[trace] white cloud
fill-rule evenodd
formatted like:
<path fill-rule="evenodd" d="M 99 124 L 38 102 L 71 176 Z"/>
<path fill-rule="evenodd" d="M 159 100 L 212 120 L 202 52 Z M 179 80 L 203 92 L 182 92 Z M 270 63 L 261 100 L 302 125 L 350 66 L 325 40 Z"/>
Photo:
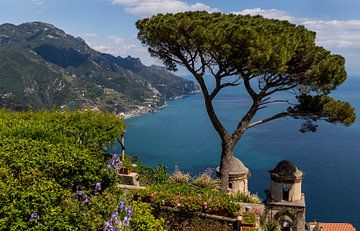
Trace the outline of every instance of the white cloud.
<path fill-rule="evenodd" d="M 139 57 L 145 65 L 161 64 L 157 62 L 152 58 L 151 58 L 146 48 L 135 42 L 126 40 L 121 37 L 113 35 L 103 36 L 97 35 L 96 37 L 92 36 L 84 36 L 87 43 L 92 48 L 100 52 L 110 54 L 117 56 L 125 57 L 129 55 L 133 57 Z"/>
<path fill-rule="evenodd" d="M 360 20 L 324 20 L 304 19 L 300 19 L 299 23 L 303 25 L 307 28 L 316 32 L 317 34 L 316 38 L 317 44 L 322 46 L 325 48 L 330 50 L 334 53 L 342 55 L 346 58 L 346 64 L 348 72 L 352 75 L 360 75 L 360 65 L 359 67 L 360 59 Z"/>
<path fill-rule="evenodd" d="M 119 44 L 123 44 L 124 43 L 124 39 L 118 36 L 111 35 L 106 37 L 110 39 L 114 41 L 112 42 L 114 42 L 119 45 Z"/>
<path fill-rule="evenodd" d="M 138 2 L 138 0 L 112 0 L 112 3 L 117 4 L 134 4 Z"/>
<path fill-rule="evenodd" d="M 241 11 L 235 12 L 234 13 L 234 14 L 249 15 L 253 16 L 257 15 L 261 15 L 266 18 L 270 18 L 284 20 L 293 21 L 294 18 L 287 13 L 287 12 L 275 9 L 268 9 L 254 8 L 252 9 L 245 9 Z"/>
<path fill-rule="evenodd" d="M 304 19 L 300 19 L 300 24 L 304 25 L 307 28 L 316 32 L 317 32 L 317 41 L 319 45 L 330 48 L 356 48 L 360 49 L 360 20 L 320 20 Z"/>
<path fill-rule="evenodd" d="M 120 4 L 125 6 L 125 10 L 130 13 L 135 15 L 142 16 L 149 16 L 154 15 L 160 13 L 171 13 L 187 11 L 198 11 L 202 10 L 212 12 L 217 11 L 217 9 L 202 3 L 189 4 L 183 1 L 179 0 L 112 0 L 112 4 Z"/>
<path fill-rule="evenodd" d="M 117 56 L 123 56 L 131 55 L 132 52 L 133 54 L 135 50 L 139 51 L 142 47 L 139 47 L 133 44 L 124 44 L 120 45 L 112 44 L 102 44 L 94 42 L 88 42 L 89 46 L 94 49 L 100 52 L 105 53 L 111 54 Z"/>
<path fill-rule="evenodd" d="M 40 6 L 44 4 L 44 1 L 42 0 L 31 0 L 32 3 L 36 5 Z"/>
<path fill-rule="evenodd" d="M 86 33 L 85 32 L 84 37 L 96 37 L 99 36 L 95 33 Z"/>

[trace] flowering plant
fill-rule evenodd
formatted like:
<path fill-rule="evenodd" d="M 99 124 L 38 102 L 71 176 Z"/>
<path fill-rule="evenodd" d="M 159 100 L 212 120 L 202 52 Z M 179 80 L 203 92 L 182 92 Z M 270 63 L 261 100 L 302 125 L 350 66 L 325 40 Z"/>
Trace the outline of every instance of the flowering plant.
<path fill-rule="evenodd" d="M 123 165 L 123 163 L 118 155 L 114 154 L 109 162 L 109 165 L 108 163 L 107 169 L 115 169 L 113 170 L 117 173 L 119 170 Z"/>
<path fill-rule="evenodd" d="M 121 231 L 130 230 L 130 223 L 132 214 L 132 210 L 131 206 L 126 206 L 124 201 L 120 201 L 118 208 L 118 209 L 113 212 L 110 219 L 106 222 L 103 231 Z"/>
<path fill-rule="evenodd" d="M 118 173 L 120 169 L 133 169 L 133 166 L 131 162 L 131 157 L 127 155 L 125 157 L 123 161 L 120 159 L 119 155 L 114 154 L 109 162 L 109 163 L 107 167 L 109 169 L 114 169 L 115 172 Z"/>
<path fill-rule="evenodd" d="M 127 168 L 132 169 L 133 167 L 131 159 L 131 157 L 127 155 L 124 156 L 123 164 L 123 168 Z"/>

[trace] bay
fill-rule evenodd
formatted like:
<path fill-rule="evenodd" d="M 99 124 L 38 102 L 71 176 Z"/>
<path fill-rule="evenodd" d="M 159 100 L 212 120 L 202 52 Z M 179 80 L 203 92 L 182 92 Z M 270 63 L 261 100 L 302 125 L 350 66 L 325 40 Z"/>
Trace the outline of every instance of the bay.
<path fill-rule="evenodd" d="M 234 153 L 251 171 L 249 186 L 250 191 L 264 198 L 264 190 L 268 188 L 270 184 L 269 170 L 273 169 L 278 162 L 284 159 L 292 160 L 305 174 L 303 182 L 303 190 L 306 199 L 307 221 L 338 222 L 348 222 L 360 228 L 360 155 L 360 123 L 358 119 L 350 128 L 318 121 L 318 131 L 313 133 L 299 133 L 302 121 L 293 119 L 281 119 L 248 130 L 237 146 Z M 204 107 L 202 95 L 197 94 L 180 100 L 169 102 L 169 106 L 159 112 L 147 114 L 126 120 L 127 125 L 126 140 L 127 152 L 133 155 L 138 155 L 145 164 L 155 166 L 161 163 L 167 166 L 171 173 L 176 164 L 182 170 L 196 175 L 208 168 L 214 168 L 218 166 L 220 155 L 220 144 L 219 139 L 209 120 Z M 227 129 L 232 130 L 243 113 L 248 109 L 250 101 L 240 89 L 230 88 L 216 98 L 215 107 Z M 347 81 L 332 95 L 336 98 L 350 102 L 356 109 L 358 117 L 360 117 L 360 78 L 348 77 Z M 285 106 L 280 104 L 275 106 L 270 110 L 263 110 L 257 118 L 261 118 L 281 109 Z"/>

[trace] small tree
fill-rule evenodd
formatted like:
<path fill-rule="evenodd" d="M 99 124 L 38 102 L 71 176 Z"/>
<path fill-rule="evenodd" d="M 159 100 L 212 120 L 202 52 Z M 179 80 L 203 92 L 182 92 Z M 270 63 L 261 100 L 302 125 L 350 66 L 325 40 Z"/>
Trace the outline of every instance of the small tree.
<path fill-rule="evenodd" d="M 187 12 L 182 13 L 159 15 L 137 21 L 138 37 L 143 44 L 149 47 L 150 54 L 159 59 L 171 70 L 176 70 L 177 65 L 183 66 L 195 77 L 203 93 L 206 109 L 213 126 L 221 138 L 222 148 L 220 167 L 223 191 L 227 191 L 228 184 L 229 166 L 234 148 L 245 132 L 250 128 L 280 118 L 286 117 L 301 118 L 307 121 L 300 131 L 314 131 L 316 127 L 310 122 L 322 119 L 333 123 L 337 122 L 347 125 L 353 124 L 355 117 L 354 110 L 350 104 L 333 99 L 327 95 L 345 81 L 346 73 L 344 65 L 345 61 L 342 56 L 333 54 L 315 44 L 315 33 L 308 30 L 302 26 L 297 26 L 285 21 L 264 18 L 260 16 L 255 16 L 200 12 Z M 241 84 L 251 99 L 252 103 L 249 109 L 240 120 L 235 130 L 231 134 L 227 131 L 219 119 L 214 109 L 213 103 L 215 98 L 222 89 L 229 87 L 234 87 Z M 263 119 L 254 121 L 253 119 L 257 112 L 277 102 L 289 103 L 289 107 L 285 110 Z M 273 97 L 277 92 L 286 92 L 293 93 L 280 100 Z M 213 78 L 216 84 L 213 89 L 208 88 L 205 78 Z"/>

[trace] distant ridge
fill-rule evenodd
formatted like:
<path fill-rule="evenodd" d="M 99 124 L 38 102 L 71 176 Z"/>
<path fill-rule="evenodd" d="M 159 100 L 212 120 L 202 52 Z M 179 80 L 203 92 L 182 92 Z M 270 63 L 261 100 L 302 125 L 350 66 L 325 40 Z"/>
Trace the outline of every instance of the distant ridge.
<path fill-rule="evenodd" d="M 128 56 L 124 58 L 98 52 L 88 46 L 83 39 L 73 37 L 53 25 L 41 22 L 31 22 L 17 25 L 7 23 L 0 25 L 0 106 L 14 110 L 24 110 L 29 108 L 38 109 L 43 108 L 47 109 L 56 107 L 67 108 L 84 108 L 103 109 L 117 113 L 125 113 L 142 108 L 148 108 L 145 110 L 151 110 L 164 105 L 166 100 L 188 95 L 198 90 L 194 83 L 176 76 L 163 68 L 155 66 L 144 66 L 139 59 Z"/>

